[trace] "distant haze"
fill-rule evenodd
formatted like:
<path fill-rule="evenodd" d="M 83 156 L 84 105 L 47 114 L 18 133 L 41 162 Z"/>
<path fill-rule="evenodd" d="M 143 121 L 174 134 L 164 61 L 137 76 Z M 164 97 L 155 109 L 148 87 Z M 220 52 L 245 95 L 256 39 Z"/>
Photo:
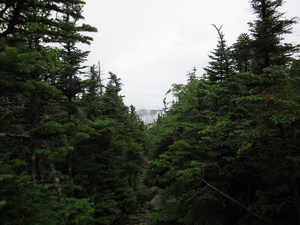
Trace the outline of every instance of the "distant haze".
<path fill-rule="evenodd" d="M 137 113 L 140 119 L 144 121 L 145 125 L 146 124 L 152 123 L 157 120 L 158 116 L 163 113 L 163 110 L 149 109 L 140 109 L 142 110 L 137 110 Z"/>

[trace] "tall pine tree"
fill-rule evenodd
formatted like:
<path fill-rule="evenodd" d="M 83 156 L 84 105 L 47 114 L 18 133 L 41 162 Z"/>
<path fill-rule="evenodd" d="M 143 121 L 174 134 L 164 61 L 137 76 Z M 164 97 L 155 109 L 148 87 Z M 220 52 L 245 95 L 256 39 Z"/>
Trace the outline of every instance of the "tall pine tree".
<path fill-rule="evenodd" d="M 296 18 L 288 19 L 283 18 L 284 14 L 277 10 L 283 5 L 283 0 L 251 0 L 250 3 L 254 12 L 257 16 L 258 19 L 253 22 L 249 22 L 251 34 L 253 38 L 252 46 L 253 54 L 253 58 L 255 62 L 253 66 L 253 73 L 260 74 L 262 73 L 264 68 L 273 65 L 286 65 L 289 61 L 291 56 L 294 52 L 295 48 L 292 44 L 282 43 L 285 34 L 291 33 L 292 25 L 296 23 Z"/>
<path fill-rule="evenodd" d="M 217 48 L 211 52 L 213 54 L 208 57 L 212 60 L 206 68 L 204 68 L 208 80 L 214 83 L 222 82 L 228 77 L 229 77 L 232 72 L 232 70 L 230 60 L 230 51 L 226 44 L 226 41 L 223 32 L 221 31 L 222 27 L 217 27 L 217 26 L 213 24 L 212 26 L 217 30 L 218 36 L 218 41 Z"/>

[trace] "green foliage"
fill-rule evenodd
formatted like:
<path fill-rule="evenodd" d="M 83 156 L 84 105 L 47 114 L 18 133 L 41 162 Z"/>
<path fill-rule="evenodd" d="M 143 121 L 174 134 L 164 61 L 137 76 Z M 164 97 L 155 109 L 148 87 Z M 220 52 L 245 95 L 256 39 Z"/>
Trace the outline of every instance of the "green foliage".
<path fill-rule="evenodd" d="M 89 199 L 85 199 L 67 198 L 65 201 L 64 208 L 58 213 L 61 213 L 63 218 L 65 218 L 67 224 L 77 224 L 75 225 L 82 224 L 91 224 L 91 223 L 93 219 L 93 211 L 94 213 L 93 203 L 91 203 Z"/>
<path fill-rule="evenodd" d="M 211 68 L 215 68 L 215 77 L 224 78 L 224 71 L 219 70 L 224 55 L 219 54 L 222 49 L 222 43 L 220 42 L 213 56 L 205 78 L 201 79 L 191 76 L 186 85 L 176 84 L 171 91 L 176 100 L 164 116 L 147 131 L 150 140 L 149 153 L 151 163 L 145 180 L 149 183 L 166 189 L 165 199 L 152 215 L 152 224 L 264 224 L 298 224 L 300 219 L 298 199 L 299 179 L 299 120 L 299 67 L 298 60 L 289 60 L 286 54 L 293 48 L 282 48 L 278 34 L 285 33 L 294 20 L 280 20 L 281 14 L 275 11 L 282 1 L 252 1 L 255 12 L 262 17 L 262 7 L 266 7 L 269 18 L 262 21 L 258 20 L 251 24 L 252 37 L 246 34 L 241 35 L 228 57 L 233 57 L 227 61 L 232 63 L 234 71 L 225 79 L 213 80 Z M 168 196 L 172 196 L 177 200 L 167 205 Z M 277 30 L 272 30 L 275 24 L 279 25 Z M 260 38 L 265 38 L 263 43 Z"/>
<path fill-rule="evenodd" d="M 226 78 L 230 76 L 232 72 L 232 67 L 229 56 L 231 53 L 230 54 L 230 49 L 227 47 L 223 32 L 221 31 L 222 27 L 218 27 L 215 25 L 213 25 L 216 30 L 217 30 L 219 39 L 218 42 L 217 48 L 212 52 L 211 51 L 212 55 L 209 55 L 209 58 L 213 60 L 208 64 L 210 65 L 203 69 L 206 71 L 206 75 L 209 81 L 219 83 L 219 82 L 223 82 Z"/>
<path fill-rule="evenodd" d="M 169 195 L 174 195 L 178 202 L 172 207 L 161 205 L 159 210 L 153 214 L 154 224 L 167 224 L 171 222 L 181 224 L 237 224 L 241 221 L 249 220 L 248 213 L 252 215 L 250 220 L 260 223 L 264 221 L 271 224 L 276 220 L 280 224 L 284 224 L 288 221 L 292 224 L 297 224 L 297 207 L 293 207 L 291 202 L 287 202 L 283 199 L 294 199 L 294 194 L 289 190 L 296 190 L 298 177 L 297 166 L 294 162 L 291 170 L 291 159 L 298 161 L 298 143 L 295 139 L 298 135 L 294 129 L 299 126 L 299 104 L 297 84 L 288 76 L 290 69 L 280 66 L 275 66 L 265 69 L 269 77 L 257 76 L 250 74 L 238 74 L 227 79 L 221 85 L 213 86 L 205 85 L 205 81 L 200 79 L 191 81 L 185 86 L 176 86 L 175 96 L 181 96 L 164 118 L 153 127 L 152 135 L 161 129 L 170 131 L 164 137 L 160 134 L 153 138 L 153 150 L 156 154 L 151 155 L 152 163 L 147 179 L 149 183 L 167 188 Z M 296 178 L 286 182 L 291 172 Z M 285 219 L 285 214 L 288 210 L 292 219 Z M 206 184 L 202 179 L 207 180 L 210 185 Z M 232 216 L 233 211 L 239 212 Z"/>
<path fill-rule="evenodd" d="M 299 146 L 300 72 L 299 60 L 291 59 L 291 55 L 296 49 L 292 44 L 281 44 L 281 35 L 289 32 L 296 19 L 281 20 L 282 14 L 276 11 L 283 1 L 251 0 L 252 7 L 259 19 L 249 24 L 251 35 L 242 34 L 231 48 L 227 47 L 221 28 L 215 27 L 219 36 L 217 48 L 212 52 L 211 59 L 204 78 L 197 78 L 195 69 L 188 73 L 188 84 L 174 84 L 170 91 L 175 99 L 170 108 L 165 107 L 165 114 L 146 130 L 136 114 L 134 106 L 125 106 L 121 93 L 122 83 L 116 74 L 109 73 L 108 82 L 104 86 L 100 68 L 93 65 L 83 81 L 80 75 L 84 74 L 82 65 L 88 54 L 77 48 L 76 43 L 89 44 L 93 39 L 82 32 L 96 32 L 95 28 L 81 22 L 84 2 L 80 0 L 56 1 L 6 1 L 2 3 L 0 23 L 0 140 L 0 194 L 1 224 L 97 224 L 110 225 L 127 216 L 137 205 L 140 193 L 139 178 L 144 168 L 144 154 L 150 161 L 144 180 L 150 186 L 159 186 L 166 190 L 161 203 L 151 216 L 151 224 L 203 225 L 276 224 L 299 224 L 300 212 L 299 194 L 300 168 Z M 62 48 L 49 47 L 58 42 Z"/>
<path fill-rule="evenodd" d="M 254 63 L 252 67 L 252 72 L 258 74 L 262 73 L 263 69 L 272 65 L 286 65 L 290 60 L 290 55 L 297 49 L 291 44 L 281 43 L 282 39 L 282 35 L 290 33 L 292 29 L 292 25 L 296 23 L 297 18 L 287 19 L 284 18 L 284 13 L 279 12 L 277 8 L 282 7 L 283 1 L 262 0 L 251 0 L 250 3 L 254 12 L 257 16 L 257 20 L 249 23 L 251 33 L 253 37 L 253 40 L 251 44 L 253 56 Z"/>
<path fill-rule="evenodd" d="M 79 78 L 84 74 L 82 65 L 88 54 L 76 47 L 78 43 L 90 44 L 92 39 L 83 32 L 95 32 L 96 28 L 81 22 L 84 2 L 80 0 L 60 1 L 17 1 L 5 2 L 1 5 L 0 46 L 0 118 L 0 150 L 0 182 L 1 188 L 0 192 L 1 224 L 111 224 L 125 216 L 136 206 L 138 189 L 138 175 L 142 170 L 143 158 L 142 153 L 143 125 L 136 115 L 133 106 L 130 112 L 119 93 L 121 89 L 120 79 L 111 72 L 108 84 L 104 86 L 96 67 L 91 67 L 90 73 L 84 81 Z M 57 48 L 51 46 L 62 46 Z"/>

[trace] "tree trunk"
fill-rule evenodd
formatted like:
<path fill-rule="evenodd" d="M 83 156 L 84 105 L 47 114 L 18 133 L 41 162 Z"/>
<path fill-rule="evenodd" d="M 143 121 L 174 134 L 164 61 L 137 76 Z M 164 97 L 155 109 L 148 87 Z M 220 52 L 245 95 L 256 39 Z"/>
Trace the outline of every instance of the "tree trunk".
<path fill-rule="evenodd" d="M 61 189 L 60 180 L 58 176 L 57 177 L 57 173 L 53 163 L 51 161 L 50 164 L 50 168 L 52 173 L 54 177 L 54 181 L 56 189 L 57 195 L 59 200 L 61 200 L 62 195 L 61 192 L 62 194 Z"/>

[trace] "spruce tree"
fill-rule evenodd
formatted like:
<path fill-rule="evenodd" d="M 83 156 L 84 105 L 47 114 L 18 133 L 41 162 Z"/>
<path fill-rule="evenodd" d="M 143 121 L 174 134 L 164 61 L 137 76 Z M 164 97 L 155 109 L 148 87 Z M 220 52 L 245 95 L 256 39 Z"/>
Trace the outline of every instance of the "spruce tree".
<path fill-rule="evenodd" d="M 239 73 L 252 72 L 252 65 L 254 60 L 253 56 L 252 39 L 251 39 L 249 34 L 245 33 L 243 33 L 238 37 L 237 42 L 233 44 L 231 58 L 232 56 L 234 66 L 234 70 Z"/>
<path fill-rule="evenodd" d="M 64 95 L 67 96 L 68 102 L 68 117 L 74 114 L 76 110 L 74 106 L 72 101 L 75 99 L 76 95 L 80 93 L 82 88 L 81 76 L 84 68 L 81 63 L 85 62 L 89 52 L 78 49 L 77 43 L 83 43 L 90 44 L 90 40 L 93 40 L 89 36 L 85 36 L 81 35 L 81 32 L 93 32 L 97 31 L 96 28 L 86 24 L 78 25 L 78 24 L 83 17 L 82 12 L 83 3 L 80 1 L 74 1 L 76 2 L 67 3 L 61 8 L 65 13 L 62 17 L 60 24 L 62 36 L 58 37 L 56 41 L 63 46 L 61 53 L 62 66 L 62 70 L 57 78 L 56 82 L 58 87 L 62 90 Z"/>
<path fill-rule="evenodd" d="M 192 79 L 185 85 L 174 85 L 173 92 L 177 99 L 168 112 L 149 132 L 152 136 L 152 164 L 147 178 L 149 183 L 165 188 L 166 192 L 160 204 L 152 216 L 155 224 L 222 224 L 226 225 L 239 224 L 299 224 L 300 219 L 299 196 L 299 133 L 294 130 L 299 128 L 299 91 L 297 87 L 299 83 L 299 65 L 297 60 L 290 60 L 286 54 L 290 52 L 293 46 L 277 44 L 266 44 L 266 49 L 258 45 L 260 38 L 251 38 L 247 35 L 242 35 L 234 46 L 235 74 L 222 81 L 222 85 L 214 84 L 204 79 Z M 259 4 L 251 6 L 256 7 L 264 5 L 267 12 L 277 9 L 282 1 L 251 1 Z M 270 39 L 278 40 L 278 33 L 270 33 L 269 27 L 265 27 Z M 278 15 L 277 21 L 281 21 L 282 14 L 275 12 L 269 15 Z M 256 24 L 263 24 L 263 17 Z M 272 52 L 270 46 L 274 47 L 277 51 Z M 258 52 L 263 53 L 257 60 Z M 169 198 L 176 198 L 173 203 Z M 265 32 L 262 28 L 260 35 Z"/>
<path fill-rule="evenodd" d="M 255 62 L 253 66 L 253 72 L 260 75 L 263 71 L 263 69 L 271 65 L 286 65 L 289 61 L 291 56 L 294 52 L 296 47 L 291 44 L 283 43 L 282 42 L 285 34 L 291 33 L 292 29 L 292 25 L 296 23 L 296 18 L 288 19 L 283 19 L 284 13 L 279 12 L 279 8 L 283 5 L 283 0 L 251 0 L 250 3 L 252 8 L 258 19 L 254 21 L 249 23 L 250 27 L 250 31 L 253 38 L 252 46 L 253 52 L 253 58 Z"/>
<path fill-rule="evenodd" d="M 204 68 L 208 80 L 214 83 L 222 82 L 228 77 L 229 77 L 232 71 L 231 67 L 230 58 L 230 51 L 226 44 L 226 41 L 223 32 L 221 31 L 222 27 L 217 27 L 217 26 L 213 24 L 212 26 L 217 30 L 218 36 L 218 41 L 217 48 L 211 52 L 213 54 L 208 57 L 212 60 L 206 68 Z"/>
<path fill-rule="evenodd" d="M 57 81 L 57 76 L 63 69 L 63 63 L 60 59 L 61 50 L 47 46 L 47 43 L 59 42 L 59 38 L 66 37 L 60 28 L 63 21 L 60 16 L 71 14 L 75 16 L 75 14 L 62 9 L 65 4 L 82 5 L 83 1 L 6 1 L 1 4 L 2 24 L 0 28 L 1 46 L 1 80 L 2 94 L 0 103 L 2 108 L 1 115 L 1 161 L 5 162 L 5 172 L 11 180 L 2 180 L 1 200 L 5 203 L 2 209 L 1 224 L 42 224 L 41 220 L 46 220 L 51 224 L 66 223 L 66 221 L 89 221 L 92 210 L 90 201 L 82 198 L 74 199 L 66 189 L 74 187 L 69 176 L 63 170 L 64 159 L 74 148 L 71 135 L 75 124 L 71 122 L 66 123 L 67 112 L 64 107 L 65 96 L 55 85 Z M 74 28 L 75 41 L 84 40 L 85 36 L 79 34 L 80 29 Z M 81 213 L 76 210 L 79 204 L 84 209 Z M 49 204 L 46 208 L 42 205 L 46 198 Z M 20 191 L 10 192 L 15 188 L 19 188 Z M 77 16 L 82 17 L 79 13 Z M 91 39 L 87 38 L 86 42 Z"/>

